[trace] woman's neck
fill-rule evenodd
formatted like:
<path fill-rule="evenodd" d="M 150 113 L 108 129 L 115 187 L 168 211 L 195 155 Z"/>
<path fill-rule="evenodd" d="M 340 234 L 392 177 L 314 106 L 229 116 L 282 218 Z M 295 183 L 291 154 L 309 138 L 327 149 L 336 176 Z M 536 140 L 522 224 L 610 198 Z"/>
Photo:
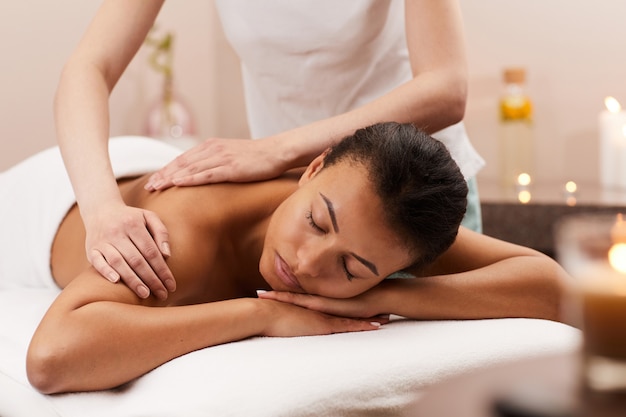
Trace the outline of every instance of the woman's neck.
<path fill-rule="evenodd" d="M 297 189 L 297 176 L 288 174 L 275 180 L 246 184 L 229 184 L 233 191 L 228 194 L 232 197 L 225 203 L 228 213 L 223 217 L 228 220 L 223 222 L 221 234 L 228 242 L 230 261 L 226 262 L 232 269 L 230 276 L 237 281 L 237 286 L 247 295 L 254 295 L 254 289 L 269 289 L 269 287 L 259 272 L 259 262 L 263 249 L 266 233 L 271 217 L 278 206 Z"/>

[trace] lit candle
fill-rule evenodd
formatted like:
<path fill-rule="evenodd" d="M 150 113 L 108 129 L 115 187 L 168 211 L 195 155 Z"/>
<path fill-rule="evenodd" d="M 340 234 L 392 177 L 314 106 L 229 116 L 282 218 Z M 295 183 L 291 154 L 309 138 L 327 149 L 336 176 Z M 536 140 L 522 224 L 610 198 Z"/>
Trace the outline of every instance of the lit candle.
<path fill-rule="evenodd" d="M 607 358 L 607 360 L 626 361 L 626 243 L 615 243 L 607 253 L 608 265 L 594 268 L 588 272 L 591 276 L 581 277 L 586 280 L 582 290 L 583 324 L 586 352 L 593 357 Z M 626 379 L 622 382 L 626 385 Z"/>
<path fill-rule="evenodd" d="M 618 101 L 614 98 L 609 96 L 605 98 L 605 103 L 606 109 L 601 112 L 599 116 L 600 156 L 600 177 L 601 185 L 608 188 L 615 188 L 626 189 L 626 111 L 623 111 Z"/>
<path fill-rule="evenodd" d="M 621 214 L 587 214 L 566 216 L 559 224 L 556 230 L 555 241 L 559 261 L 574 279 L 566 283 L 564 300 L 566 320 L 582 328 L 583 338 L 581 380 L 585 389 L 606 394 L 626 392 L 626 222 Z"/>
<path fill-rule="evenodd" d="M 606 237 L 606 247 L 599 239 L 587 238 L 583 244 L 590 246 L 583 250 L 595 252 L 590 256 L 597 258 L 583 261 L 577 277 L 580 281 L 580 296 L 582 311 L 582 327 L 584 335 L 584 346 L 587 383 L 593 390 L 608 391 L 626 389 L 626 225 L 621 214 L 618 214 Z"/>

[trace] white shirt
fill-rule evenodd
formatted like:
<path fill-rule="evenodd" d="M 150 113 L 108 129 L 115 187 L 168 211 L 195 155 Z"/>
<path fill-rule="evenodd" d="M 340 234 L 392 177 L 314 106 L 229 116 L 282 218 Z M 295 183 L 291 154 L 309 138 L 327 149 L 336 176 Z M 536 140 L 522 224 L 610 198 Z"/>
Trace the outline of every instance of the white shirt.
<path fill-rule="evenodd" d="M 217 9 L 227 38 L 240 58 L 249 128 L 254 138 L 264 137 L 346 112 L 372 101 L 412 78 L 404 29 L 404 4 L 401 0 L 216 0 Z M 463 124 L 458 123 L 432 135 L 447 146 L 466 178 L 473 177 L 485 163 L 471 145 Z"/>

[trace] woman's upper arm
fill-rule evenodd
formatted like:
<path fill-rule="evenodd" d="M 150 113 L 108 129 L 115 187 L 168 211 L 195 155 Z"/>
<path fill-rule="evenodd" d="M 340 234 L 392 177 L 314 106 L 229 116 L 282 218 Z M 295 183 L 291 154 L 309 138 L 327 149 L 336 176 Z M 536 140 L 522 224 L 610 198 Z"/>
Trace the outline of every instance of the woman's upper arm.
<path fill-rule="evenodd" d="M 90 267 L 71 281 L 62 291 L 52 305 L 44 318 L 44 322 L 50 316 L 54 316 L 58 318 L 88 304 L 101 301 L 107 301 L 131 304 L 150 303 L 150 300 L 143 301 L 138 297 L 125 285 L 121 283 L 114 284 L 102 278 L 100 274 L 92 267 Z"/>

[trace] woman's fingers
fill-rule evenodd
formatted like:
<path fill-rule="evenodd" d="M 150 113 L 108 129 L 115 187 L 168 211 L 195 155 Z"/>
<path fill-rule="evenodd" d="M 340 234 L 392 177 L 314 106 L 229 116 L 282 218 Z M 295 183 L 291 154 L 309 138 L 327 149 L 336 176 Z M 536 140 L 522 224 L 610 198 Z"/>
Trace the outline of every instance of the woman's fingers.
<path fill-rule="evenodd" d="M 376 317 L 384 323 L 389 321 L 388 315 L 381 315 L 377 316 L 373 309 L 374 307 L 365 300 L 359 296 L 346 299 L 329 298 L 315 295 L 287 292 L 277 291 L 258 291 L 258 297 L 260 298 L 273 300 L 291 304 L 301 307 L 332 315 L 344 317 L 351 317 L 361 319 Z"/>
<path fill-rule="evenodd" d="M 263 320 L 266 327 L 261 334 L 266 336 L 281 337 L 307 336 L 314 335 L 325 335 L 339 333 L 365 331 L 377 330 L 385 321 L 377 318 L 371 319 L 364 319 L 345 317 L 341 317 L 324 313 L 283 302 L 279 302 L 274 300 L 267 299 L 262 301 L 263 305 L 267 306 L 271 311 L 270 320 Z"/>

